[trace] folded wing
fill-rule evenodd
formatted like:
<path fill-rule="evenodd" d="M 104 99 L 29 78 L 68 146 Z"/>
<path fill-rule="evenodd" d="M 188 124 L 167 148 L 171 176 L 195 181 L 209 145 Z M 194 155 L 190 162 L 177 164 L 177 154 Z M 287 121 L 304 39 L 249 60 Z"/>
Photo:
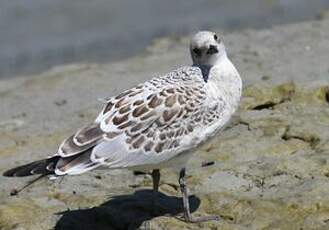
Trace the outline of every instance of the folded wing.
<path fill-rule="evenodd" d="M 207 114 L 205 105 L 206 95 L 202 78 L 197 75 L 202 73 L 191 69 L 182 69 L 165 76 L 153 79 L 123 92 L 117 96 L 109 99 L 94 123 L 81 129 L 63 142 L 59 149 L 58 153 L 62 158 L 57 165 L 56 174 L 74 174 L 86 171 L 101 165 L 105 165 L 111 168 L 120 168 L 158 164 L 171 158 L 190 147 L 191 141 L 191 133 L 196 129 L 208 124 L 216 118 L 216 114 Z"/>

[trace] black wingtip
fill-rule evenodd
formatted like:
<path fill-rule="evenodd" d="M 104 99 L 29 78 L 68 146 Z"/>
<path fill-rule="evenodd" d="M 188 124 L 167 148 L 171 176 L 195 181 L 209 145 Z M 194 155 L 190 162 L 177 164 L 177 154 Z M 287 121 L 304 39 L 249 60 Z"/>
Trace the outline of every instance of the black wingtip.
<path fill-rule="evenodd" d="M 8 170 L 3 173 L 2 175 L 5 177 L 14 177 L 14 173 L 16 168 L 15 168 Z"/>
<path fill-rule="evenodd" d="M 59 159 L 59 156 L 54 156 L 54 157 L 41 160 L 37 161 L 27 164 L 16 167 L 8 170 L 3 173 L 2 175 L 6 177 L 21 177 L 30 176 L 38 174 L 44 175 L 53 173 L 53 171 L 50 171 L 48 166 L 51 164 L 56 164 Z"/>
<path fill-rule="evenodd" d="M 21 177 L 34 175 L 31 172 L 33 169 L 34 168 L 37 166 L 38 162 L 33 162 L 28 164 L 16 167 L 8 170 L 3 173 L 3 176 L 8 177 Z"/>

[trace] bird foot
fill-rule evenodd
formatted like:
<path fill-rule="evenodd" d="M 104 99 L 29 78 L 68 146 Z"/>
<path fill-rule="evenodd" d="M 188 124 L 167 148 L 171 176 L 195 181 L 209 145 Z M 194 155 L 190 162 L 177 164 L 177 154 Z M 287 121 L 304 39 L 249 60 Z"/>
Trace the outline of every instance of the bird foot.
<path fill-rule="evenodd" d="M 219 216 L 211 215 L 209 216 L 200 216 L 196 217 L 194 216 L 190 216 L 176 217 L 180 220 L 187 223 L 198 223 L 210 221 L 220 221 L 221 218 Z"/>

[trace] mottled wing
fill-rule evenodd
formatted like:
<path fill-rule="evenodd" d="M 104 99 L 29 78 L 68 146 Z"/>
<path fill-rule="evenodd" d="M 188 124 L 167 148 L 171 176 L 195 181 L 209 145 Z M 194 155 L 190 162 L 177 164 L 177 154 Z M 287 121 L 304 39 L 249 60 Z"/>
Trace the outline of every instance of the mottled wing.
<path fill-rule="evenodd" d="M 101 129 L 104 131 L 104 141 L 100 143 L 93 149 L 91 157 L 92 161 L 109 165 L 111 167 L 131 167 L 135 166 L 157 164 L 169 159 L 183 150 L 190 146 L 190 134 L 196 128 L 200 128 L 204 122 L 209 122 L 204 110 L 205 106 L 206 94 L 204 87 L 204 83 L 200 72 L 191 67 L 188 69 L 181 69 L 163 77 L 153 79 L 132 89 L 126 91 L 109 101 L 95 122 L 100 122 Z"/>
<path fill-rule="evenodd" d="M 56 174 L 78 174 L 104 164 L 112 168 L 118 168 L 158 164 L 170 159 L 181 152 L 193 146 L 193 135 L 197 135 L 199 131 L 219 118 L 219 110 L 216 108 L 224 105 L 216 104 L 213 109 L 209 110 L 209 106 L 206 102 L 207 98 L 205 90 L 205 86 L 200 69 L 192 67 L 185 67 L 161 77 L 156 78 L 125 91 L 115 97 L 107 99 L 107 103 L 97 118 L 95 122 L 81 129 L 62 143 L 57 154 L 62 157 L 58 162 L 56 168 Z"/>

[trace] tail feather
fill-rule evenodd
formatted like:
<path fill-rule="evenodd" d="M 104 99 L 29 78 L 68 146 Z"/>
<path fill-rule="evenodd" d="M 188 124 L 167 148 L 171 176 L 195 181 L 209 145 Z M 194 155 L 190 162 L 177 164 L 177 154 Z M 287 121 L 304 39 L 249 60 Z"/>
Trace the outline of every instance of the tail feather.
<path fill-rule="evenodd" d="M 39 174 L 43 175 L 54 174 L 54 165 L 56 165 L 60 158 L 60 156 L 55 156 L 53 157 L 37 161 L 24 165 L 16 167 L 4 172 L 2 176 L 11 177 L 22 177 L 34 175 Z"/>
<path fill-rule="evenodd" d="M 99 163 L 95 163 L 90 160 L 91 150 L 89 150 L 73 156 L 67 157 L 55 156 L 41 160 L 32 162 L 28 164 L 22 165 L 8 170 L 3 173 L 3 176 L 10 177 L 22 177 L 35 175 L 39 174 L 40 176 L 33 180 L 29 182 L 20 189 L 13 189 L 9 195 L 16 195 L 23 190 L 37 181 L 46 176 L 52 174 L 60 176 L 69 175 L 80 174 L 93 169 L 99 166 Z"/>
<path fill-rule="evenodd" d="M 88 150 L 73 156 L 66 157 L 62 157 L 58 155 L 53 157 L 40 160 L 16 167 L 4 172 L 2 176 L 11 177 L 22 177 L 34 175 L 44 175 L 55 174 L 61 176 L 68 174 L 80 174 L 84 172 L 88 171 L 99 166 L 101 164 L 92 162 L 90 158 L 92 153 L 91 149 Z"/>

